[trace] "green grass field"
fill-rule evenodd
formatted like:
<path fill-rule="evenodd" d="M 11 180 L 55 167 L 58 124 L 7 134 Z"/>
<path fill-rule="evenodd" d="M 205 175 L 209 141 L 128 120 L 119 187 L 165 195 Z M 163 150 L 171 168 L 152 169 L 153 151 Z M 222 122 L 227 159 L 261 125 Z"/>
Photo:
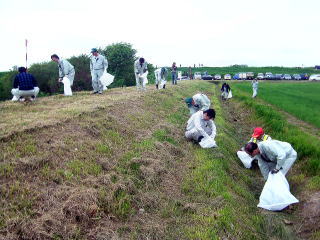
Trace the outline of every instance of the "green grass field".
<path fill-rule="evenodd" d="M 320 129 L 320 84 L 315 82 L 299 83 L 276 83 L 260 82 L 258 92 L 258 97 L 269 103 L 270 103 L 287 112 L 302 120 L 312 124 Z M 233 84 L 233 89 L 237 90 L 238 89 L 245 92 L 252 93 L 252 88 L 250 82 L 242 82 L 244 83 Z"/>

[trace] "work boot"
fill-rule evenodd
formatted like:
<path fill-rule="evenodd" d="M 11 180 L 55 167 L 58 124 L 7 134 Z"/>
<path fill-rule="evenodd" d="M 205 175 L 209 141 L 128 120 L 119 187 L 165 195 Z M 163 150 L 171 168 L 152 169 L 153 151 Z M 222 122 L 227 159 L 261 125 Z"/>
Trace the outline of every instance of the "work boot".
<path fill-rule="evenodd" d="M 201 136 L 198 138 L 198 143 L 202 141 L 201 140 L 205 137 Z"/>
<path fill-rule="evenodd" d="M 163 86 L 163 89 L 165 89 L 165 83 Z"/>
<path fill-rule="evenodd" d="M 158 89 L 158 84 L 156 84 L 156 89 Z"/>

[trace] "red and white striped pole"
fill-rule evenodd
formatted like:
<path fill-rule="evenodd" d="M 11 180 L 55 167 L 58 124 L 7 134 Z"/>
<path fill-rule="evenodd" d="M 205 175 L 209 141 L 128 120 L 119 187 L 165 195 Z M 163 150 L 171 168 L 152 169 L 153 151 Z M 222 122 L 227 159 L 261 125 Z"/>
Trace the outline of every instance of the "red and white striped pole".
<path fill-rule="evenodd" d="M 26 38 L 25 40 L 26 54 L 26 70 L 28 65 L 27 64 L 27 59 L 28 61 L 27 56 L 27 49 L 28 41 Z"/>

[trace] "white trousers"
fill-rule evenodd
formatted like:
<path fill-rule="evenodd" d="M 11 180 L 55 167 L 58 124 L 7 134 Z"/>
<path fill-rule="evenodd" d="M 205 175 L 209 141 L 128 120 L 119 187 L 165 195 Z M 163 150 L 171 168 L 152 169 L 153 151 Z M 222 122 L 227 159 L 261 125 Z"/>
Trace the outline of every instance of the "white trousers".
<path fill-rule="evenodd" d="M 195 128 L 194 128 L 190 130 L 185 132 L 185 137 L 189 139 L 192 139 L 197 141 L 201 135 L 202 136 L 204 135 Z M 204 130 L 209 136 L 213 133 L 212 132 L 211 128 L 205 127 Z"/>
<path fill-rule="evenodd" d="M 136 82 L 136 86 L 137 90 L 146 90 L 146 82 L 147 84 L 145 77 L 141 77 L 140 74 L 135 73 Z"/>
<path fill-rule="evenodd" d="M 39 92 L 39 87 L 34 87 L 34 89 L 30 90 L 20 90 L 17 88 L 12 89 L 11 92 L 13 96 L 12 101 L 17 101 L 21 98 L 19 97 L 29 97 L 33 96 L 37 97 L 37 96 Z"/>
<path fill-rule="evenodd" d="M 255 98 L 257 96 L 258 90 L 257 88 L 253 88 L 253 93 L 252 98 Z"/>
<path fill-rule="evenodd" d="M 275 168 L 277 164 L 276 162 L 269 162 L 263 161 L 260 157 L 258 160 L 258 164 L 261 172 L 265 180 L 267 180 L 269 172 Z M 291 152 L 289 155 L 288 155 L 283 165 L 281 170 L 280 171 L 284 174 L 282 175 L 286 175 L 288 171 L 289 171 L 296 159 L 297 158 L 297 154 L 295 150 L 293 148 Z"/>
<path fill-rule="evenodd" d="M 104 72 L 104 69 L 99 69 L 101 70 L 94 70 L 91 72 L 92 80 L 92 84 L 93 90 L 94 92 L 98 92 L 102 93 L 103 91 L 103 85 L 100 80 L 100 79 Z"/>

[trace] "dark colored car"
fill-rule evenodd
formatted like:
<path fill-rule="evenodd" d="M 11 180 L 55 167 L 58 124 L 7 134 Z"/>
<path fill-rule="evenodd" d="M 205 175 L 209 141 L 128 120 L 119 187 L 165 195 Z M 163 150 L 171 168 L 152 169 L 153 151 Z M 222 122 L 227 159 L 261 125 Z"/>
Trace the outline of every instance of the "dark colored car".
<path fill-rule="evenodd" d="M 298 74 L 293 74 L 293 76 L 292 76 L 294 80 L 301 80 L 301 76 Z"/>
<path fill-rule="evenodd" d="M 309 75 L 305 73 L 306 74 L 300 74 L 301 78 L 301 80 L 309 80 Z"/>
<path fill-rule="evenodd" d="M 274 80 L 275 78 L 275 76 L 271 73 L 266 73 L 265 75 L 265 79 L 268 80 Z"/>
<path fill-rule="evenodd" d="M 202 75 L 202 80 L 213 80 L 213 76 L 209 74 L 207 72 Z"/>
<path fill-rule="evenodd" d="M 275 74 L 274 77 L 275 80 L 281 80 L 283 76 L 282 74 Z"/>
<path fill-rule="evenodd" d="M 235 80 L 240 80 L 240 78 L 239 73 L 238 73 L 234 75 L 233 78 Z"/>

